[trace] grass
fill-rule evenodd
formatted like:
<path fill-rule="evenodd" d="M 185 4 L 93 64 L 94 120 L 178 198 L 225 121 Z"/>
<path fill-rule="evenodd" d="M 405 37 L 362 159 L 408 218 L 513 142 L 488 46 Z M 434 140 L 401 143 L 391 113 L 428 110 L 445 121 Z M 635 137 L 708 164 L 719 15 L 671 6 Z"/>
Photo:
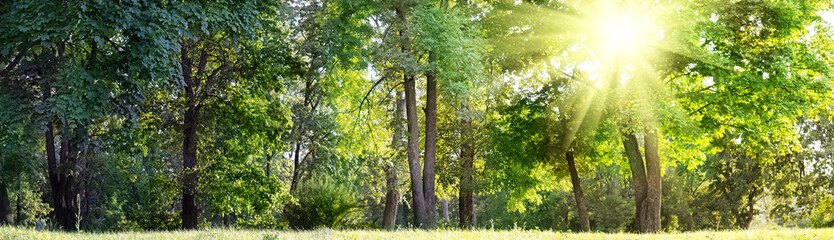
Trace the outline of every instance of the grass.
<path fill-rule="evenodd" d="M 450 230 L 425 231 L 419 230 L 404 230 L 393 232 L 388 232 L 376 230 L 336 230 L 324 229 L 312 231 L 243 230 L 214 229 L 195 231 L 132 232 L 78 233 L 73 233 L 46 231 L 40 231 L 28 228 L 0 227 L 0 239 L 202 239 L 340 239 L 392 239 L 396 240 L 411 239 L 441 239 L 445 240 L 464 239 L 484 240 L 491 239 L 665 239 L 729 239 L 834 239 L 834 229 L 791 229 L 769 230 L 719 231 L 708 231 L 677 233 L 648 234 L 612 233 L 570 233 L 546 231 L 498 231 L 480 230 L 472 231 Z"/>

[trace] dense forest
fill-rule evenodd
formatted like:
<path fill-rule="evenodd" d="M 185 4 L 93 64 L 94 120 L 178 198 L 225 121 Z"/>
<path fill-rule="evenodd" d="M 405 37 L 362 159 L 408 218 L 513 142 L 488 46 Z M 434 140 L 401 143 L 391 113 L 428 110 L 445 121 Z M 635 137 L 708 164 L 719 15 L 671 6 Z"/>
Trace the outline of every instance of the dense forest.
<path fill-rule="evenodd" d="M 367 229 L 437 228 L 534 229 L 562 231 L 645 232 L 754 228 L 758 226 L 834 227 L 834 4 L 829 0 L 335 0 L 153 0 L 1 0 L 0 5 L 0 223 L 68 231 L 172 230 L 220 227 L 274 229 L 356 228 Z"/>

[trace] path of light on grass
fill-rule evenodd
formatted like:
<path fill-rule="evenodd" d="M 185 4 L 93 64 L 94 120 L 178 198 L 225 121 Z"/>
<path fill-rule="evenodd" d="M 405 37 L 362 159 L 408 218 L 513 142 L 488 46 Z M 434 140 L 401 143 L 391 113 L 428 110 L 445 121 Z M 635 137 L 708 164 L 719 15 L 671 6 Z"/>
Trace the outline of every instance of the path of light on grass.
<path fill-rule="evenodd" d="M 486 240 L 493 239 L 660 239 L 667 240 L 690 239 L 725 239 L 729 240 L 778 239 L 834 239 L 834 229 L 791 229 L 769 230 L 719 231 L 708 231 L 677 233 L 647 234 L 613 233 L 571 233 L 547 231 L 533 231 L 529 230 L 521 231 L 508 230 L 500 231 L 479 230 L 473 231 L 449 230 L 426 231 L 420 230 L 404 230 L 393 232 L 374 230 L 336 230 L 324 229 L 312 231 L 241 230 L 215 229 L 196 231 L 129 232 L 103 233 L 74 233 L 43 231 L 25 228 L 9 227 L 0 227 L 0 239 L 128 239 L 274 239 L 378 239 L 383 240 L 394 239 L 398 240 L 413 239 L 441 239 L 445 240 L 460 239 Z"/>

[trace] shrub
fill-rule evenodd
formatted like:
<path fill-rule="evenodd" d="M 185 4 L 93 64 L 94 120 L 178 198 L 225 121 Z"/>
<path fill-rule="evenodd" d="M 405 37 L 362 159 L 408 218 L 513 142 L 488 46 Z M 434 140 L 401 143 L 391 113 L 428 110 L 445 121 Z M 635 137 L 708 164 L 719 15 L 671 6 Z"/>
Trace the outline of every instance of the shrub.
<path fill-rule="evenodd" d="M 809 226 L 816 228 L 826 228 L 834 226 L 834 198 L 830 197 L 826 197 L 817 207 L 812 210 L 809 220 Z"/>
<path fill-rule="evenodd" d="M 284 209 L 286 219 L 290 228 L 299 229 L 312 229 L 324 227 L 335 228 L 352 225 L 356 224 L 361 217 L 360 206 L 359 202 L 347 188 L 341 185 L 335 184 L 329 181 L 311 181 L 302 186 L 297 194 L 295 201 L 290 202 Z"/>
<path fill-rule="evenodd" d="M 44 202 L 44 195 L 42 190 L 35 184 L 27 182 L 20 182 L 24 186 L 14 192 L 12 192 L 13 196 L 10 196 L 11 206 L 16 209 L 13 211 L 17 212 L 15 221 L 18 225 L 30 227 L 36 226 L 38 222 L 44 223 L 47 222 L 47 215 L 52 211 L 52 207 L 46 202 Z"/>

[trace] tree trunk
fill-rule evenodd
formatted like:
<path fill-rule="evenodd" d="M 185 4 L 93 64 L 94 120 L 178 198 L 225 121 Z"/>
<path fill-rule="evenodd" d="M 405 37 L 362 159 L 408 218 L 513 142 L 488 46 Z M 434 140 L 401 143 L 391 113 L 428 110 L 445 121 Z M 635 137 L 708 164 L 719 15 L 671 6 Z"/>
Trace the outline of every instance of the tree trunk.
<path fill-rule="evenodd" d="M 423 183 L 426 208 L 426 218 L 425 227 L 430 228 L 436 227 L 436 217 L 437 213 L 436 208 L 435 181 L 436 148 L 437 138 L 437 84 L 436 79 L 433 73 L 426 73 L 426 79 L 427 83 L 426 92 L 425 124 L 425 147 L 423 171 Z"/>
<path fill-rule="evenodd" d="M 197 98 L 197 93 L 201 81 L 192 77 L 192 63 L 189 56 L 189 49 L 184 39 L 181 51 L 181 63 L 183 79 L 185 83 L 186 106 L 187 108 L 184 113 L 182 153 L 183 157 L 182 210 L 181 215 L 183 229 L 193 229 L 197 228 L 198 216 L 199 214 L 195 195 L 198 181 L 197 170 L 197 152 L 196 145 L 197 139 L 196 128 L 198 124 L 197 119 L 200 107 Z M 198 68 L 205 67 L 204 59 L 202 56 Z M 198 72 L 197 79 L 201 76 Z M 206 54 L 204 51 L 202 55 Z"/>
<path fill-rule="evenodd" d="M 51 120 L 46 122 L 45 140 L 45 148 L 47 159 L 47 165 L 48 175 L 51 191 L 52 189 L 53 206 L 56 216 L 57 221 L 58 207 L 61 206 L 61 199 L 63 199 L 60 194 L 59 187 L 57 160 L 55 146 L 54 127 Z M 42 86 L 42 94 L 44 102 L 51 97 L 51 87 L 48 81 Z"/>
<path fill-rule="evenodd" d="M 416 226 L 423 226 L 427 221 L 426 212 L 427 205 L 425 202 L 423 185 L 419 159 L 419 137 L 418 120 L 416 112 L 416 99 L 415 80 L 413 75 L 405 78 L 405 92 L 408 128 L 407 155 L 409 166 L 409 171 L 411 179 L 411 190 L 412 194 L 414 219 Z"/>
<path fill-rule="evenodd" d="M 70 148 L 69 139 L 66 129 L 61 133 L 62 138 L 61 143 L 60 156 L 56 156 L 56 149 L 55 144 L 56 140 L 54 132 L 53 120 L 49 119 L 46 123 L 46 130 L 44 134 L 45 139 L 45 148 L 47 160 L 47 169 L 50 186 L 52 192 L 53 210 L 56 222 L 64 230 L 76 230 L 75 217 L 75 199 L 72 193 L 72 177 L 69 171 L 64 170 L 68 167 L 74 167 L 74 161 L 71 156 L 72 152 Z M 49 101 L 52 89 L 50 79 L 47 79 L 41 87 L 42 97 L 43 102 Z M 64 58 L 65 44 L 61 43 L 58 47 L 56 55 L 59 59 Z"/>
<path fill-rule="evenodd" d="M 566 158 L 568 165 L 570 173 L 571 181 L 573 188 L 574 195 L 577 206 L 579 219 L 582 232 L 583 231 L 590 231 L 589 214 L 586 206 L 584 200 L 584 194 L 582 189 L 580 180 L 576 166 L 574 157 L 572 149 L 566 152 Z"/>
<path fill-rule="evenodd" d="M 637 137 L 631 132 L 620 132 L 623 136 L 623 145 L 628 159 L 632 174 L 632 184 L 634 189 L 635 199 L 635 220 L 634 218 L 635 229 L 641 232 L 645 232 L 646 228 L 645 228 L 647 220 L 645 200 L 648 186 L 647 187 L 646 171 L 644 165 L 642 156 L 640 153 Z"/>
<path fill-rule="evenodd" d="M 56 220 L 63 230 L 77 230 L 76 222 L 77 218 L 77 204 L 76 199 L 73 193 L 73 186 L 74 178 L 71 174 L 72 170 L 66 168 L 74 168 L 76 163 L 75 150 L 73 145 L 68 138 L 70 138 L 67 130 L 63 130 L 61 137 L 61 147 L 59 157 L 61 166 L 57 169 L 57 185 L 52 186 L 53 194 L 53 199 L 55 203 L 53 207 L 55 212 Z"/>
<path fill-rule="evenodd" d="M 294 158 L 293 173 L 290 186 L 290 194 L 294 193 L 297 186 L 299 176 L 300 168 L 300 140 L 297 141 L 295 145 Z"/>
<path fill-rule="evenodd" d="M 390 164 L 386 170 L 386 187 L 387 189 L 385 207 L 383 217 L 383 228 L 390 231 L 395 229 L 397 213 L 400 195 L 397 185 L 398 185 L 398 159 L 399 154 L 394 154 L 394 156 Z M 392 148 L 399 153 L 403 148 L 402 138 L 405 136 L 403 126 L 406 116 L 404 95 L 403 91 L 398 91 L 396 94 L 397 97 L 395 102 L 394 133 L 392 137 Z"/>
<path fill-rule="evenodd" d="M 267 179 L 271 179 L 271 163 L 273 159 L 272 159 L 275 154 L 275 153 L 273 150 L 266 158 L 266 175 Z"/>
<path fill-rule="evenodd" d="M 754 187 L 752 187 L 751 191 L 748 195 L 747 203 L 748 205 L 748 209 L 746 215 L 747 215 L 744 220 L 744 227 L 745 229 L 749 229 L 754 218 L 755 214 L 755 197 L 757 194 L 757 189 L 754 185 Z"/>
<path fill-rule="evenodd" d="M 7 181 L 0 181 L 0 225 L 9 225 L 14 223 L 14 216 L 10 202 L 8 194 L 7 185 Z"/>
<path fill-rule="evenodd" d="M 461 120 L 464 138 L 464 140 L 461 146 L 461 170 L 459 192 L 459 212 L 460 228 L 472 228 L 474 221 L 474 196 L 473 192 L 474 186 L 474 174 L 473 163 L 475 151 L 474 146 L 474 140 L 472 133 L 471 120 Z"/>
<path fill-rule="evenodd" d="M 646 197 L 644 201 L 646 206 L 646 213 L 645 232 L 658 232 L 662 230 L 661 225 L 661 211 L 662 189 L 662 184 L 661 171 L 658 142 L 658 133 L 656 129 L 651 129 L 647 128 L 644 132 L 645 161 L 647 188 Z"/>
<path fill-rule="evenodd" d="M 390 231 L 395 230 L 396 222 L 397 210 L 398 212 L 399 193 L 396 188 L 396 183 L 398 180 L 395 168 L 386 170 L 387 179 L 386 184 L 388 189 L 386 195 L 385 202 L 385 206 L 383 216 L 383 228 Z"/>
<path fill-rule="evenodd" d="M 183 162 L 184 174 L 182 205 L 182 224 L 184 229 L 195 229 L 197 226 L 198 210 L 195 195 L 195 190 L 197 186 L 197 172 L 196 133 L 196 118 L 197 110 L 196 106 L 191 106 L 186 110 L 184 118 Z"/>
<path fill-rule="evenodd" d="M 427 222 L 427 205 L 425 201 L 423 179 L 420 168 L 419 153 L 419 133 L 417 112 L 416 105 L 416 82 L 413 74 L 405 72 L 404 75 L 404 88 L 406 105 L 408 136 L 407 147 L 407 157 L 409 164 L 409 172 L 411 180 L 411 190 L 412 196 L 415 225 L 422 226 Z M 407 30 L 407 17 L 403 9 L 398 6 L 395 10 L 397 17 L 402 25 L 400 33 L 402 38 L 401 51 L 405 53 L 410 53 L 411 49 L 411 42 Z"/>

